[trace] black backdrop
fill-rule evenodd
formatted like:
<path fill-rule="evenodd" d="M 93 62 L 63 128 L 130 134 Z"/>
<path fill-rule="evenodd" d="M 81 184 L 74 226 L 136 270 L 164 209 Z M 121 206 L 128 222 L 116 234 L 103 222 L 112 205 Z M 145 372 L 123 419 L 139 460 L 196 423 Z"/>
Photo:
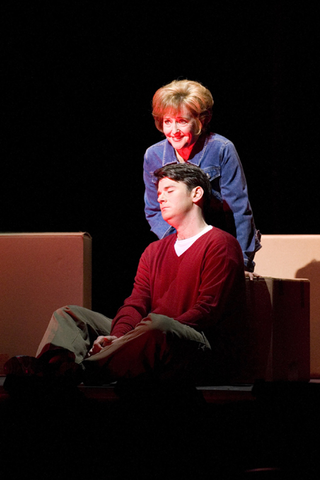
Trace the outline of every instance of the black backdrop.
<path fill-rule="evenodd" d="M 4 27 L 2 93 L 4 99 L 1 155 L 0 232 L 87 231 L 93 236 L 93 307 L 111 316 L 130 292 L 139 256 L 149 242 L 155 240 L 144 217 L 142 169 L 143 155 L 146 148 L 162 138 L 154 126 L 151 114 L 151 98 L 156 89 L 176 78 L 187 78 L 200 81 L 212 91 L 215 102 L 212 129 L 235 142 L 244 167 L 257 226 L 264 233 L 320 233 L 318 214 L 319 204 L 317 135 L 319 126 L 318 59 L 318 22 L 316 4 L 313 10 L 308 2 L 238 1 L 169 2 L 147 1 L 124 3 L 117 1 L 10 1 L 1 3 L 1 16 Z"/>

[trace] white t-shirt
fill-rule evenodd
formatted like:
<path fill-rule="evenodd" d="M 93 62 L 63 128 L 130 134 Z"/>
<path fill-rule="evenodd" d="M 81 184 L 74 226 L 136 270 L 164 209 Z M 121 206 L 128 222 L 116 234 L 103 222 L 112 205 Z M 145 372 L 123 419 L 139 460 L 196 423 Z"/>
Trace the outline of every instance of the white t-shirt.
<path fill-rule="evenodd" d="M 198 238 L 212 229 L 211 225 L 206 226 L 201 232 L 196 235 L 186 239 L 180 240 L 177 239 L 174 246 L 177 256 L 181 256 Z"/>

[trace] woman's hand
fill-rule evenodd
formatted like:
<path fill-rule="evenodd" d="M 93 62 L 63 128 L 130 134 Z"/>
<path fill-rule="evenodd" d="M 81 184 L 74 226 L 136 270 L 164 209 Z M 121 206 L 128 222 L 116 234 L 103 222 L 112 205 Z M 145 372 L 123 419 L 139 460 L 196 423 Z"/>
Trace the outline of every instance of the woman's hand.
<path fill-rule="evenodd" d="M 245 271 L 245 276 L 249 278 L 251 281 L 255 278 L 253 277 L 260 277 L 260 275 L 256 274 L 257 273 Z"/>
<path fill-rule="evenodd" d="M 114 336 L 99 336 L 94 342 L 92 347 L 88 353 L 88 357 L 89 356 L 93 355 L 99 352 L 105 347 L 112 344 L 118 337 Z"/>

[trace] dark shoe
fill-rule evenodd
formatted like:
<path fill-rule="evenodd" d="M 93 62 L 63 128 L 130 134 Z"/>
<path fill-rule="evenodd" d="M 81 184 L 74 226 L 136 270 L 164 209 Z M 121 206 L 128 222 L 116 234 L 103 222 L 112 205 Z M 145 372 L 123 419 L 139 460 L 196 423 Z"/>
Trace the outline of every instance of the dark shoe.
<path fill-rule="evenodd" d="M 12 396 L 19 396 L 28 392 L 38 390 L 43 388 L 45 382 L 44 373 L 44 366 L 41 360 L 34 357 L 26 356 L 16 356 L 7 361 L 4 366 L 4 370 L 6 377 L 3 385 L 5 390 Z"/>
<path fill-rule="evenodd" d="M 13 357 L 6 362 L 4 369 L 6 376 L 4 387 L 7 392 L 12 395 L 22 395 L 32 393 L 57 390 L 65 388 L 74 387 L 82 382 L 82 368 L 74 362 L 74 354 L 68 350 L 62 349 L 55 349 L 47 352 L 39 358 L 24 356 L 19 356 Z"/>
<path fill-rule="evenodd" d="M 5 363 L 4 368 L 5 375 L 28 376 L 43 376 L 43 363 L 37 358 L 29 356 L 16 356 L 11 358 Z"/>
<path fill-rule="evenodd" d="M 39 359 L 45 366 L 45 374 L 52 377 L 64 377 L 69 378 L 78 376 L 79 369 L 79 365 L 75 363 L 75 355 L 70 351 L 66 349 L 60 348 L 49 350 L 42 355 Z"/>

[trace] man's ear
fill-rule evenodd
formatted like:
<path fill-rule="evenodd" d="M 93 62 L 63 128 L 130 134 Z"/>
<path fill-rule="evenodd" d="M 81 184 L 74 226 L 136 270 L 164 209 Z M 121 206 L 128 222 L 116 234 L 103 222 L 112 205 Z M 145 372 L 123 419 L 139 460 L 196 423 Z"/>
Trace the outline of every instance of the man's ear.
<path fill-rule="evenodd" d="M 194 203 L 198 203 L 202 198 L 204 194 L 202 187 L 198 186 L 194 188 L 192 192 L 192 198 Z"/>

